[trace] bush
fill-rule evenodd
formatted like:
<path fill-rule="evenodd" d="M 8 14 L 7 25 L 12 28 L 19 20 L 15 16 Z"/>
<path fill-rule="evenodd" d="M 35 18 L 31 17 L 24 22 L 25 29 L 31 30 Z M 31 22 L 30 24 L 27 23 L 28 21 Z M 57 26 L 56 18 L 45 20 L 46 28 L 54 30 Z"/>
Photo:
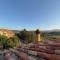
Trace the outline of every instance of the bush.
<path fill-rule="evenodd" d="M 15 47 L 19 45 L 19 40 L 17 36 L 12 37 L 8 39 L 6 36 L 2 35 L 0 35 L 0 45 L 3 46 L 3 49 L 11 48 Z"/>
<path fill-rule="evenodd" d="M 8 48 L 9 46 L 8 42 L 8 38 L 6 36 L 2 35 L 0 35 L 0 45 L 4 47 L 2 48 Z"/>
<path fill-rule="evenodd" d="M 20 42 L 18 37 L 16 36 L 9 38 L 9 46 L 13 48 L 14 47 L 15 47 L 19 46 L 19 42 Z"/>

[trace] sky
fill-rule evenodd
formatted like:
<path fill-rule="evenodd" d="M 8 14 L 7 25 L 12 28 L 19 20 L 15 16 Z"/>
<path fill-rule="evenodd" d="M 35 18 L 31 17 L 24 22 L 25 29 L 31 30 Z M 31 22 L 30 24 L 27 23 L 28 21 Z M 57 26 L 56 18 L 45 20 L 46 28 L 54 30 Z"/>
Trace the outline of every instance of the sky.
<path fill-rule="evenodd" d="M 23 28 L 30 30 L 38 29 L 45 30 L 49 29 L 47 30 L 52 29 L 60 29 L 60 0 L 0 0 L 0 28 L 16 29 L 20 29 L 18 30 L 23 29 L 25 29 Z"/>

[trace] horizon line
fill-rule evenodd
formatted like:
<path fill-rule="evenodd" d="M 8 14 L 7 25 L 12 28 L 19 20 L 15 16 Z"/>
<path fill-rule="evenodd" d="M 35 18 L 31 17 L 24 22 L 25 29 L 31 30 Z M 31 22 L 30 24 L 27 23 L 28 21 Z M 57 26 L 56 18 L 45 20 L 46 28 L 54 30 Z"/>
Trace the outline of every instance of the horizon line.
<path fill-rule="evenodd" d="M 60 29 L 56 28 L 58 29 L 42 29 L 38 28 L 34 29 L 22 28 L 21 29 L 15 28 L 0 28 L 1 29 L 13 30 L 25 30 L 23 29 L 30 30 L 37 30 L 38 29 L 42 31 L 45 31 L 48 30 L 46 31 L 51 30 L 60 30 Z"/>

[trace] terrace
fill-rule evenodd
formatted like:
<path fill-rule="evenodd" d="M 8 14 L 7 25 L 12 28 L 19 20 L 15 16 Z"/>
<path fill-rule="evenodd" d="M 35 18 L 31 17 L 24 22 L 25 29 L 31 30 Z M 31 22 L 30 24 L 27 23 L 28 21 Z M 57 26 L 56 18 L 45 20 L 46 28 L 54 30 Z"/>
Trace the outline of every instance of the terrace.
<path fill-rule="evenodd" d="M 50 41 L 46 40 L 45 42 L 41 42 L 40 37 L 40 32 L 37 32 L 36 30 L 36 40 L 33 42 L 29 44 L 24 45 L 19 48 L 13 48 L 15 49 L 10 48 L 0 52 L 0 60 L 60 60 L 60 41 L 59 43 L 57 39 L 57 42 L 53 41 Z"/>

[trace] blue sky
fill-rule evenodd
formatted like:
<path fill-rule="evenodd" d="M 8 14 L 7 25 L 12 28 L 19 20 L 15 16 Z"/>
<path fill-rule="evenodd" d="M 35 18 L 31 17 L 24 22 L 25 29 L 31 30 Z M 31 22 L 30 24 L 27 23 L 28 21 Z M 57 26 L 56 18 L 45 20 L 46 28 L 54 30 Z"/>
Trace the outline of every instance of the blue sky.
<path fill-rule="evenodd" d="M 51 29 L 60 29 L 60 0 L 0 0 L 0 28 L 16 29 L 24 29 L 25 28 L 29 30 L 33 30 L 38 28 L 42 30 Z"/>

